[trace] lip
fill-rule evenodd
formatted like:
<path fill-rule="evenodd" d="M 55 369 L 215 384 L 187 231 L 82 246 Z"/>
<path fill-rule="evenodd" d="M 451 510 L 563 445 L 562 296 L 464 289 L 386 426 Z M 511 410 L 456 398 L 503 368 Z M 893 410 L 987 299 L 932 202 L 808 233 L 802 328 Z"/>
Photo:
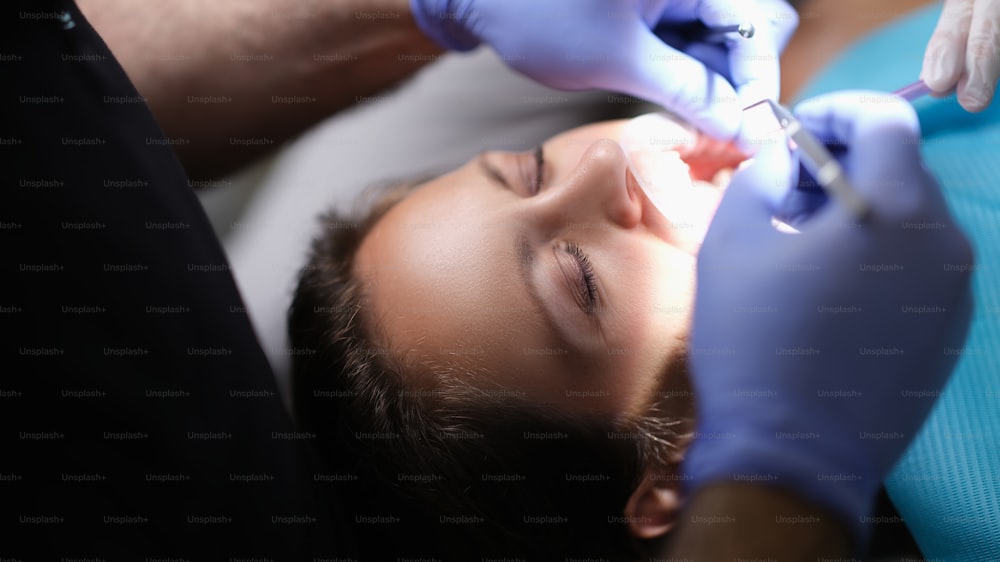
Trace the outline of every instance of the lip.
<path fill-rule="evenodd" d="M 629 166 L 625 166 L 625 176 L 626 187 L 631 198 L 639 197 L 642 205 L 642 215 L 641 222 L 645 226 L 658 238 L 669 244 L 674 244 L 670 223 L 655 206 L 646 194 L 638 182 Z"/>

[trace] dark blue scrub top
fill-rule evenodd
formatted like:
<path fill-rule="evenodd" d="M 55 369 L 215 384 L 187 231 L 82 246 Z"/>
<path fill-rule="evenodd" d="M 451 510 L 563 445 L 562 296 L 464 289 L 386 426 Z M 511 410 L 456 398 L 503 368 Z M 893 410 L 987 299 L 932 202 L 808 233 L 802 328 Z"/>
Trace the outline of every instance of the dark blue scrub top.
<path fill-rule="evenodd" d="M 166 139 L 120 66 L 71 0 L 5 1 L 0 9 L 0 345 L 0 543 L 0 557 L 27 560 L 82 558 L 112 560 L 349 559 L 352 552 L 345 518 L 332 515 L 337 491 L 313 477 L 324 470 L 311 449 L 309 435 L 297 431 L 283 406 L 270 367 L 254 335 L 225 256 L 171 146 L 187 139 Z"/>

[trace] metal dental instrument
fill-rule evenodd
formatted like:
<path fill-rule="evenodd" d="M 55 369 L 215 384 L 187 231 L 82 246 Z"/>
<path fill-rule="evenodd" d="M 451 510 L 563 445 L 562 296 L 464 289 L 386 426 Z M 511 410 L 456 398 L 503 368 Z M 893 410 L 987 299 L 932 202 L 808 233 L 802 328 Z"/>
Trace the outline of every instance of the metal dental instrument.
<path fill-rule="evenodd" d="M 775 116 L 787 134 L 796 144 L 803 164 L 825 191 L 851 211 L 858 219 L 863 221 L 870 210 L 868 203 L 861 197 L 850 183 L 843 169 L 838 162 L 816 137 L 811 134 L 788 110 L 771 100 L 767 100 Z"/>
<path fill-rule="evenodd" d="M 743 37 L 749 39 L 755 34 L 755 28 L 753 24 L 748 22 L 726 26 L 710 27 L 708 28 L 710 33 L 723 33 L 736 32 Z"/>
<path fill-rule="evenodd" d="M 722 42 L 729 38 L 730 33 L 738 33 L 742 38 L 747 39 L 752 38 L 755 33 L 755 28 L 753 24 L 749 22 L 723 26 L 710 27 L 706 27 L 704 31 L 701 39 L 706 42 Z"/>

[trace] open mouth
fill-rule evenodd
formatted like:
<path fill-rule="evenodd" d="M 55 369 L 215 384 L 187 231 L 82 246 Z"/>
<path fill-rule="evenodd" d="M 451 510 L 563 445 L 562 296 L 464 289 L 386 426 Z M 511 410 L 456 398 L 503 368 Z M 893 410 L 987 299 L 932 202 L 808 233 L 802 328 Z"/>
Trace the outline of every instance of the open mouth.
<path fill-rule="evenodd" d="M 669 223 L 671 232 L 670 241 L 684 250 L 695 254 L 699 248 L 724 191 L 736 169 L 748 157 L 730 143 L 722 142 L 702 134 L 664 113 L 651 113 L 634 118 L 621 130 L 620 143 L 628 158 L 630 171 L 646 196 Z"/>

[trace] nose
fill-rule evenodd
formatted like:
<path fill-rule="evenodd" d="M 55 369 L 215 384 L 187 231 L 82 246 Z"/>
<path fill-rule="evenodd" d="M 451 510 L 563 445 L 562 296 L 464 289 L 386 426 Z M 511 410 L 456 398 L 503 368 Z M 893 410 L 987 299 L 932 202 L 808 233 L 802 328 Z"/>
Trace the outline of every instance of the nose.
<path fill-rule="evenodd" d="M 641 223 L 643 212 L 642 195 L 637 184 L 627 170 L 627 158 L 619 143 L 609 139 L 603 139 L 595 142 L 586 149 L 572 172 L 552 185 L 537 198 L 537 210 L 542 217 L 553 226 L 564 227 L 569 224 L 591 228 L 610 223 L 629 230 Z"/>

